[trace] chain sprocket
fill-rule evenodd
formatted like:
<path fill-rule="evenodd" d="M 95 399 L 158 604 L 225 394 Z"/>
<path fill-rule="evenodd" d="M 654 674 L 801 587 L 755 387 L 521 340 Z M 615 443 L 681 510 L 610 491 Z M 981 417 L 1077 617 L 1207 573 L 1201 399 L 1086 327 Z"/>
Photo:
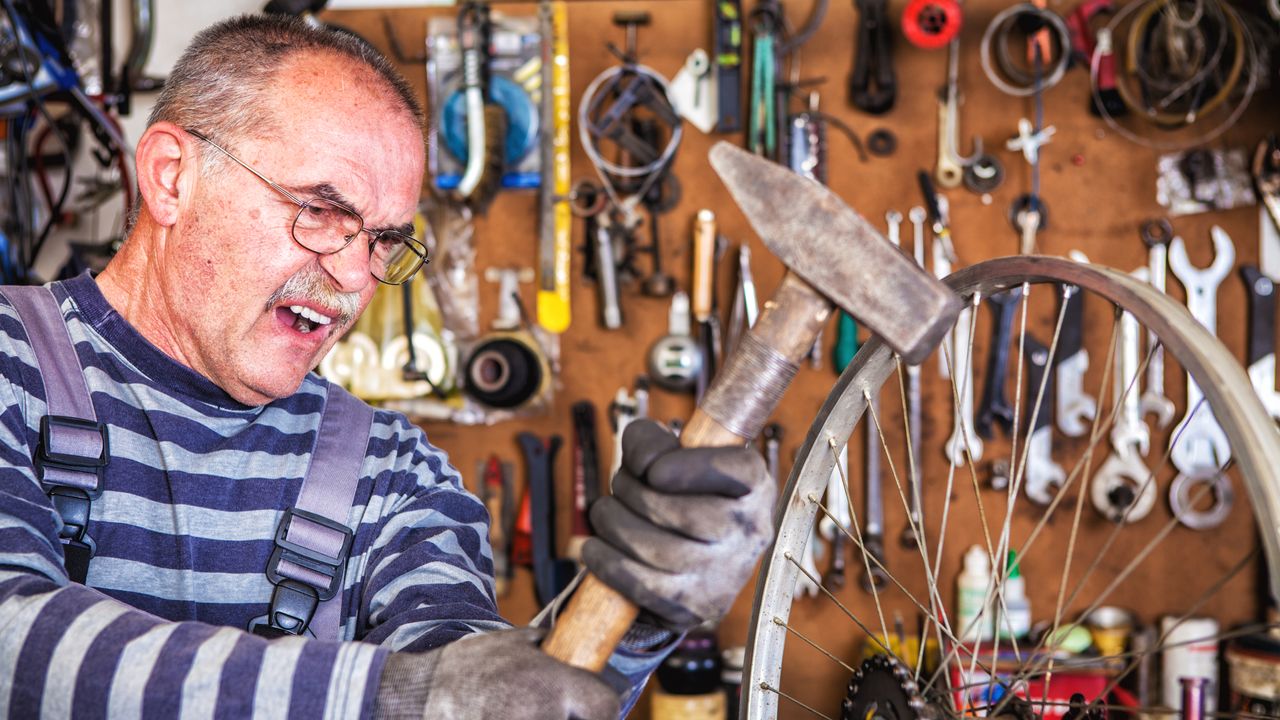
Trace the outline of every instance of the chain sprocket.
<path fill-rule="evenodd" d="M 851 678 L 841 709 L 841 720 L 931 720 L 937 716 L 934 710 L 922 697 L 910 671 L 899 662 L 887 656 L 878 655 L 864 661 Z"/>

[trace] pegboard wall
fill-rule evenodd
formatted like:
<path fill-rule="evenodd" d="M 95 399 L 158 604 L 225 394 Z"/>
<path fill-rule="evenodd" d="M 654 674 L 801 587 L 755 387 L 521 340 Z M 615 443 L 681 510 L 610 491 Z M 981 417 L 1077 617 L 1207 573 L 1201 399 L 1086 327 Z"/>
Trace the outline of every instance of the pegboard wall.
<path fill-rule="evenodd" d="M 1048 225 L 1039 235 L 1039 252 L 1060 256 L 1077 249 L 1096 262 L 1128 271 L 1146 264 L 1146 249 L 1137 232 L 1142 220 L 1167 214 L 1156 202 L 1157 151 L 1126 140 L 1089 112 L 1088 71 L 1077 67 L 1044 95 L 1044 122 L 1057 130 L 1042 151 L 1041 194 L 1048 206 Z M 820 78 L 821 108 L 848 124 L 864 139 L 875 128 L 889 128 L 899 142 L 892 156 L 861 159 L 843 135 L 830 132 L 829 186 L 855 209 L 881 228 L 885 212 L 922 204 L 915 173 L 934 168 L 937 138 L 937 92 L 946 79 L 946 53 L 912 47 L 894 28 L 898 97 L 892 112 L 876 118 L 853 109 L 846 101 L 845 82 L 853 62 L 856 20 L 853 2 L 833 1 L 816 35 L 801 50 L 803 78 Z M 430 440 L 447 450 L 473 490 L 479 486 L 473 470 L 491 451 L 514 463 L 518 480 L 524 472 L 515 436 L 523 430 L 572 438 L 570 404 L 589 399 L 604 419 L 615 392 L 645 371 L 645 349 L 667 330 L 668 300 L 644 297 L 635 286 L 623 288 L 624 327 L 610 332 L 599 326 L 596 292 L 581 276 L 582 254 L 574 251 L 571 325 L 561 338 L 562 370 L 553 410 L 548 416 L 483 427 L 426 424 Z M 976 136 L 1005 164 L 1006 181 L 986 199 L 963 189 L 948 191 L 955 245 L 962 266 L 1017 252 L 1019 239 L 1007 217 L 1011 201 L 1030 187 L 1029 167 L 1018 152 L 1004 149 L 1020 118 L 1033 117 L 1033 101 L 1004 95 L 982 75 L 978 43 L 990 19 L 1009 4 L 996 0 L 969 0 L 961 33 L 959 130 L 964 153 Z M 639 59 L 670 79 L 694 48 L 710 48 L 714 4 L 705 0 L 603 2 L 569 1 L 570 65 L 574 109 L 591 79 L 617 62 L 604 42 L 624 43 L 624 32 L 610 21 L 616 11 L 649 11 L 653 23 L 639 31 Z M 684 190 L 679 205 L 661 218 L 664 267 L 684 290 L 689 288 L 693 221 L 698 209 L 712 208 L 731 249 L 740 242 L 750 245 L 759 298 L 768 299 L 784 270 L 759 242 L 708 165 L 707 152 L 717 139 L 742 144 L 742 136 L 706 135 L 687 125 L 673 168 Z M 1256 542 L 1246 503 L 1237 492 L 1237 507 L 1222 542 L 1203 543 L 1190 531 L 1181 532 L 1176 551 L 1155 559 L 1146 593 L 1113 599 L 1153 616 L 1172 609 L 1159 607 L 1162 587 L 1178 585 L 1194 567 L 1223 567 Z M 504 191 L 476 224 L 477 270 L 490 266 L 536 267 L 538 205 L 535 191 Z M 1209 228 L 1221 225 L 1235 242 L 1237 264 L 1258 263 L 1258 209 L 1251 207 L 1179 217 L 1172 222 L 1196 265 L 1207 266 L 1213 257 Z M 785 428 L 782 457 L 784 473 L 835 379 L 828 347 L 822 369 L 803 368 L 773 418 Z M 421 52 L 428 17 L 455 14 L 455 8 L 417 8 L 380 11 L 329 11 L 323 18 L 356 31 L 386 52 L 385 18 L 408 53 Z M 1243 148 L 1249 153 L 1266 132 L 1278 130 L 1275 92 L 1263 88 L 1241 120 L 1211 143 L 1211 149 Z M 1245 572 L 1204 609 L 1225 623 L 1257 617 L 1263 609 L 1256 573 Z M 1234 273 L 1219 290 L 1219 336 L 1239 359 L 1245 356 L 1245 288 Z M 925 372 L 925 447 L 938 447 L 950 430 L 950 393 L 933 372 Z M 842 692 L 847 673 L 818 655 L 791 660 L 805 669 L 807 693 L 829 707 Z M 500 609 L 512 622 L 526 622 L 537 611 L 529 572 L 521 568 Z M 558 454 L 556 479 L 561 549 L 568 533 L 572 453 Z M 721 628 L 722 645 L 745 643 L 752 596 L 748 587 Z M 840 610 L 820 599 L 798 602 L 794 613 L 820 626 L 849 628 Z M 650 415 L 661 420 L 689 417 L 692 398 L 653 390 Z M 925 459 L 926 512 L 940 504 L 946 465 L 941 457 Z M 729 308 L 736 277 L 732 250 L 717 267 L 719 308 Z M 1052 607 L 1057 576 L 1028 584 L 1038 619 Z M 1098 360 L 1089 375 L 1092 388 L 1099 384 L 1108 337 L 1086 330 L 1086 342 Z M 574 125 L 572 177 L 594 179 L 595 173 L 579 145 Z M 1052 302 L 1045 302 L 1031 322 L 1044 338 L 1052 332 Z M 399 68 L 426 98 L 425 67 L 411 62 Z M 804 21 L 812 3 L 798 0 L 783 3 L 793 26 Z M 886 535 L 896 538 L 903 525 L 902 509 L 889 502 Z M 492 287 L 482 282 L 481 322 L 491 318 L 497 302 Z M 873 611 L 853 582 L 843 595 L 855 611 Z M 1182 410 L 1182 374 L 1170 372 L 1165 389 Z M 536 14 L 534 3 L 498 3 L 497 13 Z M 603 464 L 608 462 L 613 437 L 603 422 L 599 434 Z M 953 573 L 965 546 L 957 542 L 946 554 Z M 1089 318 L 1109 323 L 1110 308 L 1090 307 Z M 1051 0 L 1048 8 L 1065 16 L 1076 4 Z M 887 562 L 892 566 L 904 552 L 891 543 Z M 904 3 L 893 1 L 889 11 L 896 25 Z M 900 425 L 901 410 L 889 407 L 885 418 Z M 989 313 L 982 311 L 977 334 L 985 337 Z M 1084 448 L 1063 440 L 1064 458 Z M 521 286 L 527 306 L 534 307 L 532 286 Z M 574 223 L 574 246 L 582 244 L 582 222 Z M 1156 130 L 1145 131 L 1156 141 L 1173 138 Z M 975 363 L 981 369 L 985 351 L 979 341 Z M 952 522 L 976 524 L 976 517 L 959 515 Z M 1181 287 L 1170 279 L 1170 293 L 1181 299 Z M 855 449 L 850 467 L 861 466 Z M 1035 577 L 1034 563 L 1024 573 Z"/>

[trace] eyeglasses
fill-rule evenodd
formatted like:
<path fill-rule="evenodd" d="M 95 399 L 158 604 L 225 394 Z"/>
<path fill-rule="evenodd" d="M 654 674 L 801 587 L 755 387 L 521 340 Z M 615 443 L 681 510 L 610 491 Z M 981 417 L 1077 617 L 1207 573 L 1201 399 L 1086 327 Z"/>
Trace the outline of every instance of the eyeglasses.
<path fill-rule="evenodd" d="M 323 255 L 334 254 L 346 248 L 362 231 L 370 236 L 369 245 L 370 272 L 378 281 L 392 285 L 399 285 L 410 279 L 427 261 L 428 250 L 418 239 L 396 230 L 373 231 L 365 228 L 363 218 L 351 208 L 332 200 L 319 198 L 304 201 L 260 173 L 200 132 L 185 128 L 186 132 L 211 146 L 250 172 L 299 207 L 291 227 L 291 235 L 295 242 L 306 250 Z"/>

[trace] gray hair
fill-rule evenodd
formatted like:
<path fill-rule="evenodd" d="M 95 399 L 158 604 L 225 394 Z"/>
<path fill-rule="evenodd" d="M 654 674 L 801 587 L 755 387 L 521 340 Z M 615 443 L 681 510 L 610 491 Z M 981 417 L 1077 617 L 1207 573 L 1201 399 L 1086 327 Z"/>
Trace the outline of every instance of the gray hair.
<path fill-rule="evenodd" d="M 262 122 L 262 93 L 274 74 L 285 61 L 298 54 L 306 52 L 334 53 L 348 58 L 373 70 L 399 100 L 403 108 L 421 124 L 423 111 L 414 91 L 390 61 L 365 41 L 351 33 L 311 24 L 297 18 L 275 15 L 244 15 L 220 22 L 200 32 L 174 66 L 150 115 L 148 125 L 165 120 L 183 126 L 196 124 L 215 137 L 224 137 Z"/>
<path fill-rule="evenodd" d="M 196 128 L 223 143 L 253 128 L 254 134 L 272 132 L 270 114 L 262 111 L 269 106 L 266 89 L 277 70 L 288 60 L 301 53 L 330 53 L 345 57 L 372 70 L 406 113 L 421 127 L 425 114 L 413 89 L 391 62 L 365 41 L 352 33 L 311 24 L 297 18 L 279 15 L 244 15 L 219 22 L 198 33 L 170 72 L 148 119 L 148 126 L 164 120 L 180 126 Z M 143 202 L 139 196 L 127 222 L 126 235 L 132 230 Z M 209 171 L 220 165 L 219 154 L 209 155 L 200 149 Z"/>

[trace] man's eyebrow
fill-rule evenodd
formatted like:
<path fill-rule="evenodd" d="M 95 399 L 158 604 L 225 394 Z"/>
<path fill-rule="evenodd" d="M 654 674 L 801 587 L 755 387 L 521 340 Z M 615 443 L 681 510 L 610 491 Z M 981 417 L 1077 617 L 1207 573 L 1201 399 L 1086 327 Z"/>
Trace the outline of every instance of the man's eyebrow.
<path fill-rule="evenodd" d="M 328 182 L 323 182 L 297 188 L 302 194 L 336 202 L 341 204 L 354 211 L 363 217 L 363 212 L 358 208 L 349 200 L 334 186 Z"/>
<path fill-rule="evenodd" d="M 323 182 L 298 188 L 302 194 L 336 202 L 341 204 L 353 210 L 363 218 L 364 213 L 343 195 L 338 189 L 328 182 Z M 365 229 L 375 233 L 387 230 L 393 230 L 415 238 L 415 225 L 410 221 L 398 226 L 378 228 L 369 227 Z"/>

